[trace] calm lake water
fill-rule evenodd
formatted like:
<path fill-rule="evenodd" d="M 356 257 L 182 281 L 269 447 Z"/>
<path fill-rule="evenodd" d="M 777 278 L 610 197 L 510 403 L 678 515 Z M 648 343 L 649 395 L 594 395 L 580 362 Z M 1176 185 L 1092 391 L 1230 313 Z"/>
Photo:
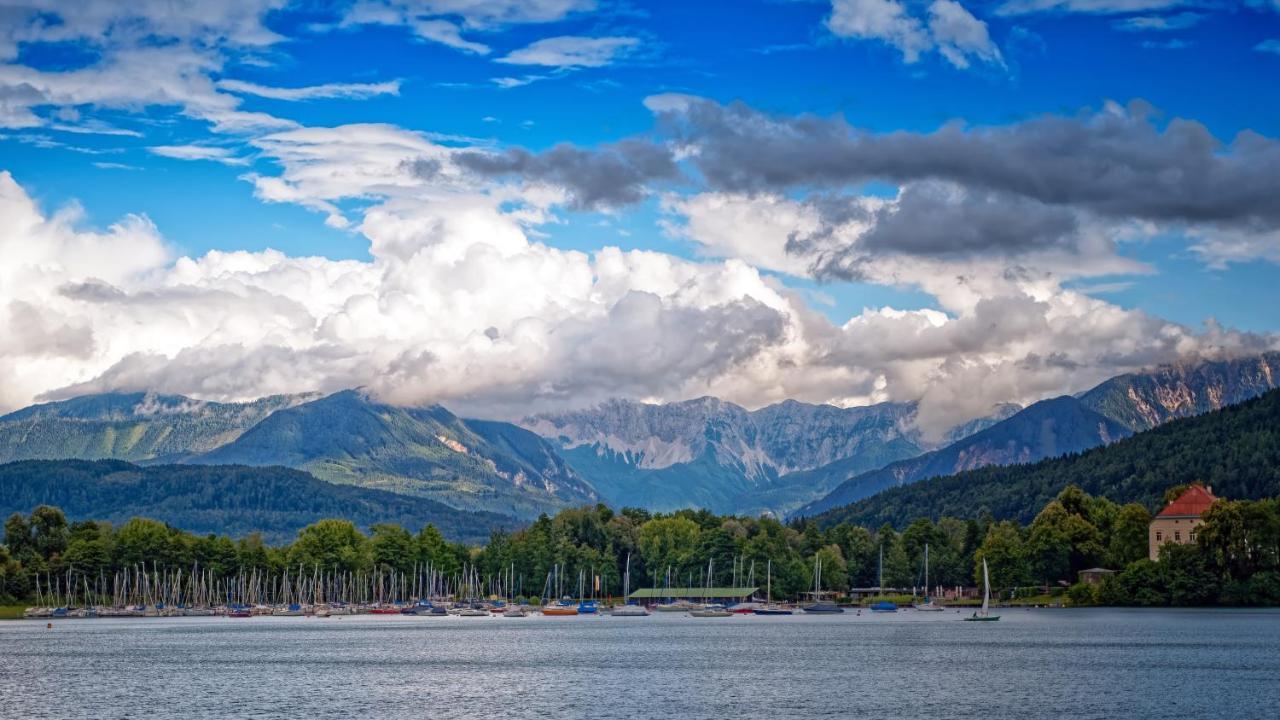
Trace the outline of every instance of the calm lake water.
<path fill-rule="evenodd" d="M 644 718 L 986 717 L 1275 718 L 1280 697 L 1280 612 L 1238 611 L 1003 610 L 999 623 L 965 623 L 956 612 L 702 619 L 661 613 L 645 618 L 439 618 L 423 617 L 106 619 L 56 622 L 50 631 L 41 620 L 0 623 L 0 718 Z"/>

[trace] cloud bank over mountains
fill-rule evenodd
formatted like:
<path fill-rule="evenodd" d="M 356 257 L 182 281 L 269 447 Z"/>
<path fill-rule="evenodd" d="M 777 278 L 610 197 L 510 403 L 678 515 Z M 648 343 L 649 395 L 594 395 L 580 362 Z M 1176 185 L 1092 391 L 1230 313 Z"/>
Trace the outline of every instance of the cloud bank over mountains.
<path fill-rule="evenodd" d="M 1092 386 L 1108 376 L 1175 359 L 1245 354 L 1280 347 L 1277 336 L 1236 331 L 1211 322 L 1195 329 L 1089 295 L 1079 283 L 1155 271 L 1123 250 L 1156 237 L 1175 237 L 1206 266 L 1280 258 L 1280 142 L 1255 132 L 1220 139 L 1193 118 L 1164 118 L 1142 101 L 981 127 L 953 121 L 928 131 L 873 132 L 844 117 L 766 112 L 746 104 L 672 93 L 649 96 L 652 129 L 591 144 L 524 148 L 371 121 L 319 126 L 245 107 L 254 97 L 271 101 L 274 114 L 308 101 L 395 99 L 403 86 L 395 75 L 356 82 L 269 85 L 227 77 L 229 68 L 285 42 L 263 19 L 286 4 L 281 0 L 202 4 L 87 2 L 83 13 L 54 24 L 39 21 L 49 4 L 33 0 L 14 5 L 0 47 L 0 125 L 14 130 L 72 124 L 86 132 L 122 132 L 79 113 L 165 107 L 206 124 L 210 136 L 185 145 L 150 144 L 156 157 L 229 165 L 260 201 L 303 207 L 368 247 L 367 259 L 340 260 L 263 250 L 183 255 L 143 213 L 94 230 L 75 207 L 42 207 L 22 178 L 0 170 L 0 410 L 93 391 L 146 389 L 223 400 L 363 386 L 393 404 L 443 403 L 461 413 L 508 418 L 593 404 L 613 396 L 666 401 L 712 394 L 753 408 L 787 398 L 844 405 L 919 400 L 923 429 L 936 433 L 1009 401 L 1023 403 Z M 317 36 L 387 26 L 497 63 L 566 70 L 607 66 L 637 49 L 633 36 L 552 34 L 501 54 L 489 42 L 504 27 L 549 23 L 596 9 L 583 0 L 361 0 L 310 31 Z M 838 37 L 888 43 L 910 63 L 934 51 L 956 68 L 1005 62 L 984 21 L 953 0 L 908 4 L 884 0 L 835 0 L 824 27 Z M 659 220 L 653 232 L 693 247 L 692 257 L 597 244 L 587 253 L 547 243 L 543 231 L 575 213 L 616 214 L 651 207 Z M 920 290 L 933 300 L 927 308 L 869 307 L 839 322 L 818 311 L 796 286 L 851 282 Z M 81 42 L 98 55 L 82 68 L 49 70 L 19 63 L 21 47 L 34 42 Z M 1103 3 L 1010 2 L 1000 12 L 1104 12 Z"/>

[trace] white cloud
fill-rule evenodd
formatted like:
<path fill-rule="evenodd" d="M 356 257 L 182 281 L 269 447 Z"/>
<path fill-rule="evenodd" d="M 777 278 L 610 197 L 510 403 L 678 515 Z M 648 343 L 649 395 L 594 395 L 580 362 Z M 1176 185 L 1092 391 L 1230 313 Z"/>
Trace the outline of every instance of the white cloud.
<path fill-rule="evenodd" d="M 831 13 L 826 20 L 826 27 L 837 37 L 880 41 L 899 49 L 906 63 L 916 63 L 925 52 L 937 51 L 953 66 L 963 69 L 969 67 L 971 58 L 990 64 L 1003 65 L 1001 53 L 990 37 L 987 25 L 955 0 L 935 0 L 928 5 L 925 18 L 914 16 L 911 6 L 902 0 L 831 0 Z"/>
<path fill-rule="evenodd" d="M 1201 22 L 1206 17 L 1203 13 L 1189 12 L 1183 12 L 1169 15 L 1142 15 L 1127 17 L 1114 22 L 1112 26 L 1119 30 L 1129 32 L 1163 32 L 1180 30 L 1192 27 Z"/>
<path fill-rule="evenodd" d="M 905 62 L 915 63 L 922 53 L 932 48 L 932 43 L 923 22 L 909 13 L 905 4 L 896 0 L 832 0 L 832 11 L 826 22 L 827 28 L 840 37 L 883 41 L 899 49 L 903 54 Z"/>
<path fill-rule="evenodd" d="M 1254 50 L 1261 52 L 1280 54 L 1280 39 L 1267 39 L 1254 46 Z"/>
<path fill-rule="evenodd" d="M 1045 12 L 1061 12 L 1095 14 L 1118 14 L 1168 9 L 1195 4 L 1194 0 L 1009 0 L 997 7 L 997 13 L 1003 15 L 1021 15 Z"/>
<path fill-rule="evenodd" d="M 208 160 L 230 165 L 246 164 L 247 160 L 236 156 L 234 151 L 223 147 L 200 145 L 166 145 L 164 146 L 150 146 L 148 151 L 158 156 L 181 160 Z"/>
<path fill-rule="evenodd" d="M 328 83 L 319 85 L 289 88 L 267 86 L 231 79 L 224 79 L 217 82 L 217 88 L 231 92 L 287 101 L 301 101 L 315 99 L 341 98 L 346 99 L 362 99 L 382 95 L 399 95 L 401 82 L 397 80 L 377 83 Z"/>
<path fill-rule="evenodd" d="M 111 52 L 95 64 L 73 70 L 45 71 L 19 65 L 0 65 L 0 124 L 9 127 L 34 127 L 48 123 L 33 111 L 45 107 L 89 107 L 131 110 L 152 106 L 179 107 L 184 114 L 209 122 L 216 132 L 248 132 L 294 126 L 294 122 L 261 113 L 240 111 L 238 98 L 218 92 L 208 76 L 221 68 L 222 60 L 218 55 L 177 45 L 156 47 L 141 47 Z"/>
<path fill-rule="evenodd" d="M 418 37 L 471 53 L 488 54 L 492 49 L 485 44 L 465 39 L 462 35 L 463 29 L 478 31 L 493 30 L 512 25 L 544 23 L 560 20 L 574 13 L 595 9 L 596 0 L 357 0 L 348 10 L 340 24 L 345 27 L 376 24 L 406 27 Z"/>
<path fill-rule="evenodd" d="M 547 79 L 547 76 L 535 75 L 526 75 L 521 77 L 499 77 L 491 78 L 491 81 L 501 89 L 510 89 L 527 85 L 542 80 Z"/>
<path fill-rule="evenodd" d="M 620 57 L 636 48 L 641 41 L 633 37 L 599 37 L 560 36 L 538 40 L 526 47 L 515 50 L 496 61 L 509 64 L 546 66 L 562 68 L 602 67 L 611 64 Z"/>
<path fill-rule="evenodd" d="M 24 43 L 77 41 L 105 47 L 126 47 L 150 40 L 175 40 L 202 46 L 226 45 L 250 47 L 271 45 L 284 39 L 264 25 L 266 14 L 285 6 L 287 0 L 221 0 L 214 2 L 199 0 L 79 0 L 71 4 L 60 0 L 7 0 L 2 8 L 4 21 L 0 26 L 0 59 L 15 57 L 19 45 Z"/>
<path fill-rule="evenodd" d="M 951 261 L 886 256 L 873 266 L 872 282 L 914 284 L 937 299 L 938 310 L 869 309 L 837 326 L 751 264 L 802 273 L 786 250 L 786 236 L 817 223 L 811 209 L 785 198 L 718 195 L 668 199 L 667 213 L 686 217 L 677 229 L 723 261 L 692 262 L 661 253 L 603 248 L 592 254 L 559 250 L 531 240 L 527 229 L 565 196 L 553 189 L 479 185 L 452 165 L 452 150 L 420 134 L 381 124 L 291 130 L 256 141 L 261 153 L 281 164 L 280 175 L 249 177 L 264 198 L 336 213 L 369 242 L 371 261 L 342 261 L 260 252 L 218 252 L 177 259 L 145 218 L 128 218 L 102 233 L 79 229 L 74 212 L 46 217 L 7 173 L 0 180 L 0 253 L 10 260 L 0 271 L 0 407 L 18 407 L 39 396 L 143 388 L 221 399 L 364 385 L 395 403 L 443 402 L 464 412 L 513 417 L 533 410 L 589 404 L 613 395 L 674 400 L 708 393 L 754 406 L 786 398 L 843 404 L 921 398 L 925 428 L 942 428 L 1005 400 L 1026 401 L 1087 386 L 1109 375 L 1186 354 L 1253 350 L 1268 340 L 1212 329 L 1203 334 L 1063 288 L 1061 269 L 1080 262 L 1080 252 L 1054 259 L 1050 251 L 1015 267 L 996 260 Z M 833 243 L 857 238 L 853 224 L 833 236 Z M 1105 276 L 1105 247 L 1093 271 Z"/>
<path fill-rule="evenodd" d="M 973 57 L 990 64 L 1003 64 L 1001 53 L 989 36 L 986 23 L 976 18 L 958 2 L 951 0 L 935 0 L 929 7 L 929 30 L 938 50 L 953 66 L 963 69 L 969 66 L 969 58 Z"/>

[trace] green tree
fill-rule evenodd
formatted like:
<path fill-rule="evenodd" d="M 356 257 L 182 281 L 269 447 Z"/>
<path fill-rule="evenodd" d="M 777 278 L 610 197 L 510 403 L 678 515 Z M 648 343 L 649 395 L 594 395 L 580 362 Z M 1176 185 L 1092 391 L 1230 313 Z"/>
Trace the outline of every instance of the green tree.
<path fill-rule="evenodd" d="M 1119 509 L 1108 546 L 1107 565 L 1114 569 L 1120 569 L 1133 562 L 1148 556 L 1148 533 L 1151 517 L 1149 511 L 1140 503 L 1128 503 Z"/>
<path fill-rule="evenodd" d="M 332 570 L 352 572 L 369 568 L 372 562 L 368 541 L 351 522 L 337 519 L 325 519 L 303 528 L 289 550 L 288 563 L 290 567 L 302 567 L 307 573 L 316 567 L 324 570 Z"/>
<path fill-rule="evenodd" d="M 69 541 L 69 530 L 67 521 L 63 512 L 58 508 L 40 504 L 32 513 L 30 521 L 33 535 L 32 539 L 36 552 L 46 560 L 52 561 L 58 558 L 66 548 Z"/>
<path fill-rule="evenodd" d="M 668 567 L 678 576 L 684 571 L 692 567 L 702 531 L 697 523 L 684 517 L 669 517 L 650 520 L 639 528 L 638 547 L 645 564 L 655 575 L 664 573 Z M 673 585 L 681 584 L 673 579 Z"/>
<path fill-rule="evenodd" d="M 374 566 L 410 574 L 418 560 L 418 549 L 413 536 L 399 525 L 380 523 L 371 527 L 372 535 L 370 542 Z"/>
<path fill-rule="evenodd" d="M 165 525 L 157 521 L 143 518 L 134 518 L 122 525 L 116 533 L 115 544 L 116 560 L 123 568 L 144 564 L 149 568 L 156 566 L 167 567 L 177 564 L 180 554 L 171 541 L 171 533 Z"/>
<path fill-rule="evenodd" d="M 425 566 L 429 566 L 436 572 L 448 577 L 460 572 L 462 564 L 457 554 L 450 546 L 438 529 L 432 524 L 427 524 L 418 534 L 416 539 L 420 562 Z"/>
<path fill-rule="evenodd" d="M 828 590 L 845 591 L 849 589 L 848 568 L 839 545 L 831 544 L 819 549 L 815 555 L 816 560 L 821 564 L 821 578 L 823 589 Z"/>
<path fill-rule="evenodd" d="M 1017 524 L 1011 521 L 1004 521 L 992 525 L 981 545 L 975 554 L 974 563 L 974 583 L 980 585 L 982 581 L 982 560 L 986 558 L 993 588 L 1030 585 L 1030 572 L 1027 553 L 1020 529 Z"/>

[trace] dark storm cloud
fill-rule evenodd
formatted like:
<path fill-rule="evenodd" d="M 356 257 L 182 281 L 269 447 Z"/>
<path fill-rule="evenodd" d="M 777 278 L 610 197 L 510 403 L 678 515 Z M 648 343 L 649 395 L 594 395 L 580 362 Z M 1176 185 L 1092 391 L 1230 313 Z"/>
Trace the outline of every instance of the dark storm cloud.
<path fill-rule="evenodd" d="M 933 256 L 956 254 L 1015 253 L 1067 244 L 1078 229 L 1076 213 L 1067 208 L 1047 205 L 1027 198 L 989 191 L 968 192 L 934 183 L 925 183 L 905 187 L 896 206 L 881 209 L 872 228 L 860 238 L 860 243 L 866 251 L 884 251 Z"/>
<path fill-rule="evenodd" d="M 513 148 L 500 153 L 470 151 L 457 154 L 454 159 L 466 169 L 487 177 L 514 175 L 529 181 L 550 183 L 565 188 L 571 195 L 573 208 L 584 209 L 620 206 L 637 202 L 645 198 L 648 183 L 676 178 L 679 172 L 672 154 L 665 147 L 643 140 L 626 140 L 590 150 L 563 143 L 536 155 L 522 148 Z"/>
<path fill-rule="evenodd" d="M 1010 258 L 1027 253 L 1054 248 L 1072 249 L 1079 239 L 1080 223 L 1078 211 L 1010 194 L 985 190 L 971 191 L 950 183 L 928 181 L 904 186 L 896 201 L 870 211 L 849 196 L 817 196 L 806 201 L 821 222 L 813 231 L 791 233 L 785 246 L 788 254 L 811 258 L 810 272 L 823 279 L 865 279 L 864 265 L 875 257 L 888 254 L 957 259 L 987 256 Z M 836 238 L 840 226 L 854 221 L 868 226 L 853 244 Z"/>
<path fill-rule="evenodd" d="M 1253 228 L 1280 226 L 1280 143 L 1247 130 L 1229 144 L 1220 142 L 1199 122 L 1177 118 L 1159 127 L 1145 103 L 1133 103 L 1126 112 L 1114 107 L 1103 113 L 1074 116 L 1045 116 L 1005 126 L 974 128 L 951 124 L 929 133 L 896 132 L 875 134 L 857 130 L 841 118 L 769 116 L 740 103 L 726 105 L 695 99 L 658 112 L 661 126 L 683 144 L 698 148 L 691 161 L 711 188 L 737 192 L 830 189 L 876 179 L 902 183 L 933 179 L 1025 197 L 1047 204 L 1069 206 L 1110 217 L 1164 221 L 1221 223 Z"/>

